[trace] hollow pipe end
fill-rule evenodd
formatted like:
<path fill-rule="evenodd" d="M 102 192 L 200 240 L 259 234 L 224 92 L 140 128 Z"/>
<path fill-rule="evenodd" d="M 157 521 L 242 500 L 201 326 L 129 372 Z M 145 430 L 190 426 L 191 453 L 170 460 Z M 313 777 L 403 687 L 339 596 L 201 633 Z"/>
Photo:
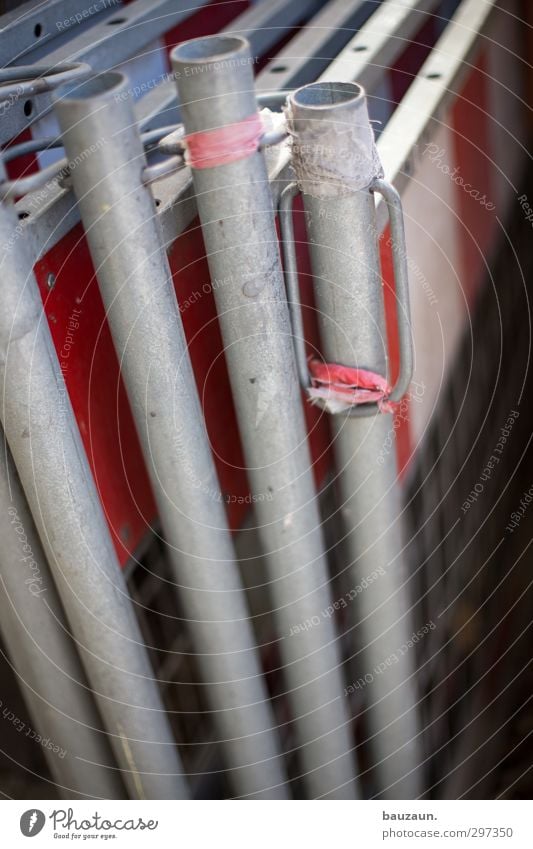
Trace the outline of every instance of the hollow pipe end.
<path fill-rule="evenodd" d="M 213 35 L 187 40 L 174 47 L 170 55 L 172 64 L 184 70 L 184 76 L 193 76 L 201 66 L 226 62 L 233 59 L 246 58 L 250 56 L 250 45 L 246 38 L 232 35 Z M 188 66 L 189 72 L 185 73 Z"/>
<path fill-rule="evenodd" d="M 239 36 L 227 35 L 215 35 L 186 41 L 176 46 L 171 53 L 171 60 L 181 105 L 182 116 L 187 134 L 214 129 L 244 120 L 257 111 L 253 72 L 255 58 L 251 56 L 249 41 Z"/>
<path fill-rule="evenodd" d="M 319 81 L 296 88 L 289 96 L 292 103 L 297 107 L 309 109 L 329 109 L 357 104 L 366 97 L 365 89 L 359 84 L 354 82 Z"/>
<path fill-rule="evenodd" d="M 58 87 L 52 94 L 55 107 L 59 108 L 64 104 L 74 104 L 87 106 L 92 102 L 98 103 L 109 100 L 115 102 L 126 99 L 130 96 L 130 88 L 128 79 L 123 73 L 116 71 L 108 71 L 101 74 L 95 75 L 89 79 L 82 81 L 72 80 Z"/>

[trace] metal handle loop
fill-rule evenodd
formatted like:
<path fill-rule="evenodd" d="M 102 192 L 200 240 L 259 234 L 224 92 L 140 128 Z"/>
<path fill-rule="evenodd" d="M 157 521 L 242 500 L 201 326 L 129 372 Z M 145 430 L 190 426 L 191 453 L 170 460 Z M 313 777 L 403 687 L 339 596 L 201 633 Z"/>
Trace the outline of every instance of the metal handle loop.
<path fill-rule="evenodd" d="M 30 96 L 53 90 L 62 84 L 76 80 L 84 80 L 93 73 L 91 66 L 87 63 L 80 62 L 76 63 L 61 63 L 52 67 L 36 66 L 17 66 L 0 69 L 0 101 L 4 101 L 12 97 L 18 98 Z"/>
<path fill-rule="evenodd" d="M 399 348 L 399 371 L 397 379 L 389 396 L 389 400 L 394 403 L 398 403 L 408 390 L 413 374 L 413 351 L 410 314 L 409 283 L 403 213 L 400 195 L 392 185 L 382 178 L 376 178 L 370 187 L 370 191 L 379 193 L 383 198 L 387 207 L 389 217 L 393 266 L 396 297 L 396 308 Z"/>
<path fill-rule="evenodd" d="M 387 206 L 390 224 L 393 265 L 397 303 L 396 309 L 398 329 L 400 365 L 398 377 L 387 399 L 392 402 L 399 402 L 408 389 L 412 377 L 413 367 L 413 354 L 410 321 L 410 312 L 407 264 L 405 246 L 405 237 L 401 199 L 395 188 L 383 179 L 378 178 L 373 181 L 368 190 L 381 194 Z M 312 384 L 307 363 L 296 254 L 294 242 L 294 231 L 292 215 L 294 198 L 301 192 L 297 183 L 293 182 L 286 187 L 281 194 L 279 207 L 281 242 L 285 271 L 285 280 L 294 344 L 295 356 L 300 383 L 304 391 L 308 391 Z M 355 405 L 344 411 L 331 415 L 343 415 L 349 417 L 363 417 L 380 413 L 377 402 Z"/>
<path fill-rule="evenodd" d="M 279 213 L 282 255 L 284 263 L 284 274 L 296 361 L 300 384 L 304 391 L 308 391 L 311 386 L 311 379 L 308 368 L 305 344 L 304 329 L 301 307 L 297 260 L 294 242 L 293 209 L 293 203 L 300 190 L 296 182 L 292 182 L 282 191 L 279 204 Z"/>
<path fill-rule="evenodd" d="M 142 181 L 145 186 L 164 178 L 177 171 L 185 169 L 187 166 L 184 158 L 184 154 L 176 154 L 156 164 L 144 167 L 142 171 Z"/>

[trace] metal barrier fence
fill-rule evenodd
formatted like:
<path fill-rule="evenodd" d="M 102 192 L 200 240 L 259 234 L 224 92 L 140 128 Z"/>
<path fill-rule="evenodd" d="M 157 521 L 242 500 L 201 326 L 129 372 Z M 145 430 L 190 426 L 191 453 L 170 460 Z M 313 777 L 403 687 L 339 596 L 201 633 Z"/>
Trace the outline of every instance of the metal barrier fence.
<path fill-rule="evenodd" d="M 33 533 L 28 505 L 41 541 L 32 543 L 57 590 L 40 626 L 53 636 L 51 617 L 66 615 L 85 670 L 83 674 L 69 639 L 56 644 L 81 681 L 86 672 L 109 741 L 104 742 L 92 696 L 74 687 L 64 695 L 65 710 L 87 712 L 87 747 L 103 748 L 99 765 L 73 778 L 66 762 L 51 761 L 64 793 L 119 795 L 119 768 L 131 797 L 180 798 L 191 793 L 259 798 L 417 797 L 428 790 L 443 761 L 425 756 L 439 738 L 440 717 L 430 694 L 444 632 L 434 626 L 436 585 L 451 603 L 458 586 L 440 574 L 455 555 L 450 537 L 434 555 L 427 517 L 432 498 L 413 489 L 432 453 L 420 450 L 407 469 L 410 500 L 405 510 L 395 451 L 384 448 L 413 371 L 410 344 L 414 337 L 415 377 L 429 391 L 401 438 L 411 451 L 430 421 L 436 387 L 423 368 L 419 266 L 410 251 L 411 206 L 404 240 L 399 190 L 406 202 L 425 163 L 420 146 L 440 148 L 444 112 L 466 100 L 465 88 L 483 65 L 484 34 L 499 23 L 498 3 L 456 3 L 381 3 L 373 14 L 367 3 L 303 4 L 298 14 L 358 32 L 321 36 L 313 24 L 292 41 L 342 52 L 325 68 L 292 62 L 285 49 L 253 82 L 255 58 L 239 30 L 260 46 L 275 44 L 276 17 L 286 4 L 258 3 L 218 36 L 183 42 L 172 53 L 172 71 L 148 87 L 134 110 L 135 85 L 115 71 L 69 82 L 52 97 L 60 129 L 52 136 L 25 142 L 5 160 L 64 146 L 67 159 L 23 178 L 3 176 L 1 225 L 8 306 L 2 320 L 3 427 L 26 496 L 16 489 L 18 510 Z M 81 218 L 88 246 L 80 287 L 84 297 L 95 276 L 103 302 L 89 309 L 96 339 L 109 324 L 107 401 L 91 398 L 92 379 L 62 362 L 52 304 L 82 303 L 73 284 L 67 297 L 59 272 L 79 250 L 79 235 L 64 252 L 60 242 Z M 422 53 L 410 59 L 418 74 L 391 113 L 394 62 L 400 61 L 400 42 L 419 35 Z M 37 654 L 18 655 L 6 601 L 5 641 L 27 684 L 46 698 Z M 113 64 L 105 48 L 109 18 L 73 55 L 101 72 Z M 91 416 L 97 406 L 107 412 L 112 399 L 119 409 L 113 439 L 91 445 Z M 393 188 L 382 180 L 368 116 L 360 118 L 364 94 L 352 80 L 368 85 L 370 115 L 384 117 L 377 148 Z M 21 93 L 42 121 L 50 120 L 50 77 Z M 144 20 L 152 38 L 165 32 L 142 0 L 134 0 L 124 18 L 131 29 Z M 256 93 L 276 111 L 287 99 L 271 89 L 276 73 L 284 87 L 305 86 L 287 97 L 288 120 L 258 112 Z M 425 521 L 416 555 L 403 523 L 413 514 Z M 320 500 L 314 470 L 320 461 L 335 484 Z M 419 629 L 428 628 L 420 649 L 389 662 Z M 191 231 L 205 247 L 204 267 L 186 253 Z M 183 298 L 178 287 L 185 272 L 204 284 Z M 274 213 L 280 198 L 286 292 Z M 303 215 L 292 210 L 294 170 L 303 195 Z M 11 135 L 21 128 L 21 106 L 16 98 L 8 121 Z M 333 515 L 335 553 L 323 528 L 323 506 Z M 126 35 L 117 62 L 134 53 L 139 41 Z M 6 550 L 0 565 L 7 589 L 13 553 Z M 474 234 L 484 243 L 494 232 L 483 218 Z M 357 162 L 345 138 L 363 150 L 365 139 L 373 144 Z M 210 403 L 207 388 L 212 366 L 220 378 Z M 195 329 L 201 298 L 212 311 Z M 197 338 L 205 342 L 210 346 L 200 369 Z M 447 436 L 444 414 L 435 426 L 442 442 Z M 356 594 L 341 606 L 336 587 Z M 9 457 L 4 471 L 6 504 L 9 499 Z M 439 471 L 438 513 L 446 481 Z M 408 276 L 416 301 L 411 323 Z M 308 314 L 313 296 L 319 332 Z M 130 598 L 120 566 L 126 566 L 133 602 Z M 318 407 L 306 410 L 308 391 Z"/>

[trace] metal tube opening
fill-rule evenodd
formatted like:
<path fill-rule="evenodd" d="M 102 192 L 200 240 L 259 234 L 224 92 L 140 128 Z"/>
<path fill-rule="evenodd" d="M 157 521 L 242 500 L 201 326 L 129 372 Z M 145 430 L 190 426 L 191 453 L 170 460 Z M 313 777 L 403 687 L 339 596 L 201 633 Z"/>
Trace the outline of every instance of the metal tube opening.
<path fill-rule="evenodd" d="M 363 88 L 356 83 L 330 82 L 318 82 L 301 87 L 296 90 L 291 97 L 295 105 L 307 108 L 318 108 L 344 106 L 351 103 L 355 103 L 365 98 L 365 92 Z"/>
<path fill-rule="evenodd" d="M 217 36 L 201 37 L 187 41 L 175 47 L 171 55 L 172 59 L 184 63 L 198 63 L 222 61 L 240 52 L 248 53 L 249 47 L 246 40 L 237 36 Z"/>
<path fill-rule="evenodd" d="M 114 71 L 110 71 L 91 78 L 85 82 L 79 83 L 75 81 L 67 83 L 57 89 L 55 95 L 55 100 L 84 101 L 101 97 L 111 93 L 115 93 L 126 85 L 127 79 L 124 74 Z"/>

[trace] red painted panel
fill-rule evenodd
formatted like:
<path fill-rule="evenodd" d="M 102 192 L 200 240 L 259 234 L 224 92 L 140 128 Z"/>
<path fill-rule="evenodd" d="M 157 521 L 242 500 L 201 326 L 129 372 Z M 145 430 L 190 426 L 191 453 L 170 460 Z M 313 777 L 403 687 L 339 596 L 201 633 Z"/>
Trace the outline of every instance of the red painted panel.
<path fill-rule="evenodd" d="M 141 540 L 155 517 L 155 507 L 137 436 L 119 370 L 118 360 L 112 342 L 86 241 L 79 224 L 34 267 L 55 346 L 86 451 L 101 498 L 120 562 L 124 564 Z M 49 275 L 55 275 L 55 284 L 49 289 Z"/>
<path fill-rule="evenodd" d="M 36 154 L 29 154 L 17 158 L 12 161 L 7 163 L 6 170 L 9 179 L 18 179 L 30 175 L 38 170 L 38 160 Z M 26 141 L 31 140 L 32 136 L 31 129 L 27 128 L 7 143 L 4 147 L 4 150 Z"/>
<path fill-rule="evenodd" d="M 454 157 L 457 173 L 453 175 L 456 186 L 457 207 L 459 218 L 460 247 L 463 273 L 462 286 L 471 307 L 486 272 L 486 254 L 496 233 L 497 224 L 491 177 L 492 160 L 490 138 L 490 120 L 487 110 L 487 93 L 486 58 L 482 55 L 469 75 L 451 111 L 451 121 L 454 143 Z"/>

